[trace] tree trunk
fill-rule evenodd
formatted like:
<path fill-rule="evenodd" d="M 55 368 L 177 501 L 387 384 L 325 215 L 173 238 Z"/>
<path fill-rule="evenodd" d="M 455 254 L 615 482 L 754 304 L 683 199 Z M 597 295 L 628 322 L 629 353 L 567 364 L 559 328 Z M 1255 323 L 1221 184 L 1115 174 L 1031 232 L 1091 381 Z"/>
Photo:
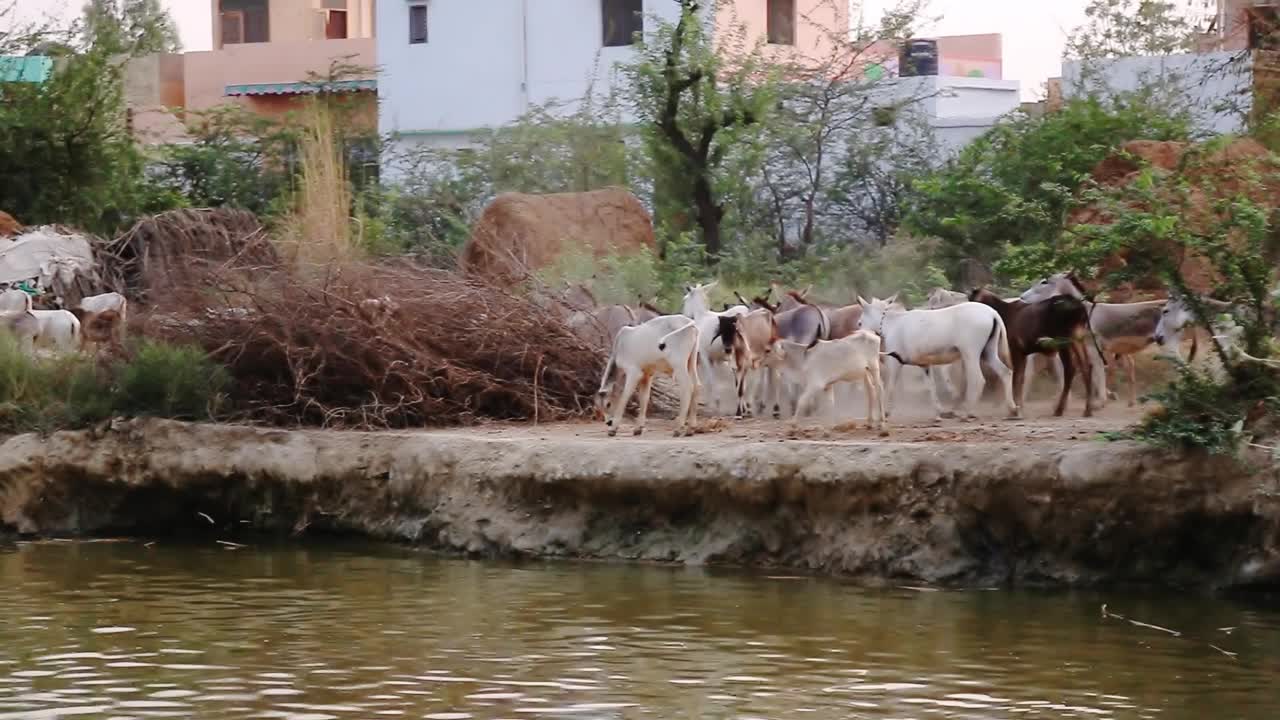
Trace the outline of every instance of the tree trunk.
<path fill-rule="evenodd" d="M 697 213 L 696 218 L 702 232 L 704 245 L 710 262 L 714 263 L 718 261 L 722 246 L 721 237 L 721 219 L 723 215 L 723 209 L 716 203 L 709 179 L 703 174 L 695 179 L 693 187 L 694 201 Z"/>

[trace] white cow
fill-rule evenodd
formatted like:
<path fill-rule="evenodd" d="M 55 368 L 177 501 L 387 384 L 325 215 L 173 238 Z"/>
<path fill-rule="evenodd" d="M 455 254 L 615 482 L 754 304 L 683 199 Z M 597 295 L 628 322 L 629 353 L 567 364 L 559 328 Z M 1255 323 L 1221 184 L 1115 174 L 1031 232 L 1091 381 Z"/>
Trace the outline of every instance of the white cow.
<path fill-rule="evenodd" d="M 984 384 L 981 363 L 1000 379 L 1010 417 L 1017 416 L 1019 411 L 1012 394 L 1012 370 L 1005 325 L 995 310 L 980 303 L 965 303 L 937 310 L 905 310 L 893 308 L 896 295 L 888 299 L 858 300 L 863 309 L 859 328 L 874 331 L 882 338 L 883 350 L 892 358 L 886 362 L 887 377 L 885 402 L 887 413 L 892 413 L 892 399 L 901 364 L 922 366 L 928 374 L 930 367 L 960 361 L 964 371 L 965 385 L 964 414 L 970 418 L 976 417 L 973 410 Z M 933 381 L 928 384 L 938 419 L 948 414 L 942 409 Z"/>
<path fill-rule="evenodd" d="M 595 401 L 597 412 L 605 418 L 609 437 L 615 436 L 620 425 L 626 406 L 634 392 L 640 391 L 637 424 L 633 432 L 636 436 L 643 434 L 653 380 L 656 375 L 671 375 L 680 397 L 680 407 L 676 417 L 674 436 L 691 435 L 696 418 L 698 383 L 697 355 L 700 344 L 700 333 L 696 323 L 681 315 L 668 315 L 655 318 L 641 325 L 622 328 L 614 340 L 612 352 L 606 366 Z"/>
<path fill-rule="evenodd" d="M 819 340 L 810 347 L 787 340 L 781 340 L 767 362 L 784 377 L 801 388 L 792 422 L 797 422 L 800 415 L 816 398 L 819 393 L 826 393 L 831 413 L 835 412 L 835 385 L 842 382 L 862 382 L 867 396 L 867 421 L 869 427 L 878 428 L 885 425 L 884 387 L 881 378 L 881 338 L 874 333 L 866 330 L 859 330 L 851 335 L 832 341 Z"/>
<path fill-rule="evenodd" d="M 46 348 L 59 352 L 72 352 L 79 349 L 80 343 L 81 324 L 79 320 L 72 312 L 65 310 L 31 310 L 31 314 L 38 320 L 38 333 L 35 340 L 36 347 Z"/>
<path fill-rule="evenodd" d="M 14 337 L 18 344 L 20 350 L 29 355 L 33 354 L 34 343 L 39 334 L 40 326 L 39 322 L 32 313 L 32 299 L 27 293 L 19 291 L 6 291 L 0 299 L 0 327 Z M 7 293 L 15 293 L 23 297 L 11 296 Z M 17 309 L 11 309 L 14 304 L 17 304 Z"/>
<path fill-rule="evenodd" d="M 714 281 L 710 283 L 688 286 L 682 301 L 682 314 L 696 322 L 700 333 L 700 342 L 697 360 L 700 380 L 708 386 L 714 409 L 719 413 L 721 394 L 717 390 L 720 378 L 717 373 L 727 372 L 732 350 L 717 335 L 721 317 L 732 317 L 744 315 L 749 311 L 747 307 L 741 305 L 732 307 L 722 312 L 712 312 L 707 292 L 719 282 Z"/>

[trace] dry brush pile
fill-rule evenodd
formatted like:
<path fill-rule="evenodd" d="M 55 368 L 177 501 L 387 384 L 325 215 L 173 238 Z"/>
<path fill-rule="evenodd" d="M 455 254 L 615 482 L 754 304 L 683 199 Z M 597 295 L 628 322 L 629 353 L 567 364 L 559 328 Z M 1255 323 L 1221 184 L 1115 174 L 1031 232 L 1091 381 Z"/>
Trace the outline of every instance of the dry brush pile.
<path fill-rule="evenodd" d="M 407 265 L 347 265 L 303 276 L 282 268 L 225 265 L 185 288 L 171 288 L 145 323 L 146 333 L 169 341 L 197 344 L 230 371 L 234 405 L 252 421 L 354 428 L 393 428 L 468 423 L 483 419 L 560 420 L 586 413 L 603 365 L 602 349 L 585 344 L 565 325 L 563 308 L 551 300 L 535 302 L 522 295 L 453 273 Z"/>

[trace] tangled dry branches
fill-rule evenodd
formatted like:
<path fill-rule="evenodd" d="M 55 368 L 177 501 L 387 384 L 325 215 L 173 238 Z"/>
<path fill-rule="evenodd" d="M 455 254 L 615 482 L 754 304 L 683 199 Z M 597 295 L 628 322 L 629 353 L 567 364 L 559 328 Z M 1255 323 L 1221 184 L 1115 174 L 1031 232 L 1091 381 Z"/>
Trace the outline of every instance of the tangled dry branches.
<path fill-rule="evenodd" d="M 481 419 L 553 420 L 586 413 L 603 365 L 601 349 L 586 344 L 565 326 L 563 309 L 551 301 L 536 303 L 521 295 L 452 273 L 403 264 L 395 266 L 349 265 L 320 277 L 303 277 L 276 267 L 219 272 L 184 288 L 170 288 L 147 323 L 147 334 L 199 345 L 231 371 L 234 397 L 252 419 L 274 423 L 366 428 L 408 427 L 465 423 Z"/>
<path fill-rule="evenodd" d="M 256 216 L 248 211 L 226 208 L 173 210 L 144 218 L 120 236 L 95 247 L 99 275 L 106 287 L 146 302 L 150 292 L 160 292 L 165 287 L 187 285 L 214 269 L 224 269 L 230 265 L 275 267 L 279 262 L 275 247 L 267 238 Z"/>

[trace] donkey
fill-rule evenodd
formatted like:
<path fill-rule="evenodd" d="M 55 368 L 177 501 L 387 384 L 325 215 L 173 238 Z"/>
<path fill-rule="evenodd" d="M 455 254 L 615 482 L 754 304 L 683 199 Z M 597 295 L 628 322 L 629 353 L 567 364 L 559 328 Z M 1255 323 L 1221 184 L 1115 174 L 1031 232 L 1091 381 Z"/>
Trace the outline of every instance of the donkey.
<path fill-rule="evenodd" d="M 1057 296 L 1032 304 L 1017 300 L 1009 302 L 980 287 L 971 292 L 970 301 L 992 307 L 1004 321 L 1009 333 L 1009 348 L 1013 363 L 1013 388 L 1020 410 L 1025 404 L 1027 357 L 1036 354 L 1056 354 L 1062 363 L 1064 381 L 1054 413 L 1055 417 L 1063 415 L 1070 389 L 1077 367 L 1082 370 L 1086 391 L 1085 417 L 1092 417 L 1094 410 L 1094 401 L 1091 364 L 1084 343 L 1088 333 L 1087 312 L 1083 301 L 1067 296 Z"/>

